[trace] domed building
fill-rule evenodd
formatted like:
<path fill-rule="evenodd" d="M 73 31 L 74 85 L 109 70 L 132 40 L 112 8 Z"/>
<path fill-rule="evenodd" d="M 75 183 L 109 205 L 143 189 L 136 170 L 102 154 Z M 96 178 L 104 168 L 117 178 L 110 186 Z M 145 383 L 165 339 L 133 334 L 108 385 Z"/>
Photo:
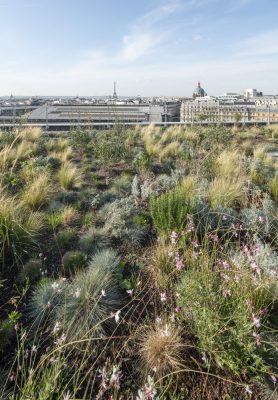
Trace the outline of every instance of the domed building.
<path fill-rule="evenodd" d="M 201 86 L 200 82 L 198 82 L 197 87 L 194 91 L 193 94 L 193 99 L 195 99 L 197 97 L 205 97 L 206 95 L 205 91 Z"/>

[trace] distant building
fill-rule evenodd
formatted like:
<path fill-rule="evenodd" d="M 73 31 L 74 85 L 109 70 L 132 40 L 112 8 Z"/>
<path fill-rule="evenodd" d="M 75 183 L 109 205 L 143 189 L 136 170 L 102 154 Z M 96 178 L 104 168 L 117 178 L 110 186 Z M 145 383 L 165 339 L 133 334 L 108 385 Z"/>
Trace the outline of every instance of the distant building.
<path fill-rule="evenodd" d="M 202 88 L 200 82 L 198 82 L 197 86 L 193 93 L 193 99 L 201 97 L 202 98 L 206 96 L 205 90 Z"/>
<path fill-rule="evenodd" d="M 245 96 L 247 99 L 250 98 L 259 97 L 263 96 L 263 93 L 262 92 L 258 92 L 257 89 L 246 89 L 245 92 Z"/>
<path fill-rule="evenodd" d="M 276 106 L 273 101 L 271 105 L 268 103 L 258 103 L 255 99 L 249 100 L 240 99 L 236 100 L 225 100 L 218 98 L 211 99 L 201 98 L 197 98 L 194 100 L 189 100 L 182 102 L 180 114 L 181 116 L 181 122 L 190 123 L 194 123 L 201 121 L 204 123 L 208 122 L 223 123 L 233 123 L 235 120 L 235 115 L 240 114 L 241 118 L 239 122 L 242 123 L 248 122 L 261 123 L 278 123 L 278 100 Z"/>
<path fill-rule="evenodd" d="M 84 102 L 81 105 L 79 102 L 75 104 L 71 103 L 49 104 L 45 104 L 32 111 L 27 117 L 29 122 L 42 123 L 46 121 L 60 124 L 69 122 L 76 123 L 86 123 L 90 122 L 107 124 L 114 123 L 138 123 L 143 122 L 156 123 L 168 121 L 169 122 L 180 122 L 180 102 L 164 102 L 160 104 L 139 103 L 137 100 L 135 103 L 117 99 L 119 100 L 100 101 L 93 104 L 88 104 Z"/>

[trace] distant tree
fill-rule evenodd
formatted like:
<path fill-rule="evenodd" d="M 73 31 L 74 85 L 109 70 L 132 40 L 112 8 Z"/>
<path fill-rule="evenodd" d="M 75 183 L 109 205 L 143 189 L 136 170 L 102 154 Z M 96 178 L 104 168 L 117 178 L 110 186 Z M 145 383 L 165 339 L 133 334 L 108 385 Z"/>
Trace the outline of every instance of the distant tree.
<path fill-rule="evenodd" d="M 92 136 L 89 131 L 83 129 L 79 127 L 72 131 L 71 136 L 71 142 L 72 146 L 82 152 L 84 152 L 89 149 L 88 148 L 89 143 L 91 142 Z"/>
<path fill-rule="evenodd" d="M 234 120 L 234 123 L 237 128 L 239 125 L 240 120 L 241 122 L 242 117 L 241 113 L 237 112 L 236 113 L 235 112 L 233 116 Z"/>
<path fill-rule="evenodd" d="M 200 123 L 205 122 L 203 121 L 207 120 L 207 115 L 205 113 L 201 113 L 201 112 L 196 115 L 196 120 Z"/>

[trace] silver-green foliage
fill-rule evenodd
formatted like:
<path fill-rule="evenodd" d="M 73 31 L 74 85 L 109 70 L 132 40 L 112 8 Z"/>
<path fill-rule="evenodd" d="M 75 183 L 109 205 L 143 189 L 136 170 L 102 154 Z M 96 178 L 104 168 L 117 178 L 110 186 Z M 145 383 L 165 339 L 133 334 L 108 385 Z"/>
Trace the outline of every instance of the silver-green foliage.
<path fill-rule="evenodd" d="M 67 288 L 65 303 L 59 307 L 57 318 L 62 322 L 64 331 L 68 341 L 84 339 L 96 332 L 101 333 L 105 327 L 109 327 L 114 320 L 112 313 L 116 311 L 120 306 L 120 295 L 115 278 L 114 272 L 119 262 L 119 258 L 113 250 L 109 249 L 100 252 L 95 255 L 90 263 L 88 269 L 77 273 L 70 285 Z"/>
<path fill-rule="evenodd" d="M 80 237 L 79 242 L 79 248 L 87 254 L 93 254 L 103 249 L 110 247 L 111 243 L 111 240 L 108 234 L 103 228 L 98 228 L 100 229 L 92 229 L 87 232 Z"/>

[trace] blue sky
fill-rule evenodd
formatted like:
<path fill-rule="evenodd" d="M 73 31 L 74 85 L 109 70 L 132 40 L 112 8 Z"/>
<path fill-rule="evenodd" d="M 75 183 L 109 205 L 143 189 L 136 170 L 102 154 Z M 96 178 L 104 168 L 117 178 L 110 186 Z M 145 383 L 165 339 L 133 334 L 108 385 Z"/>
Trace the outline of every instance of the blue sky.
<path fill-rule="evenodd" d="M 246 88 L 256 88 L 268 94 L 278 93 L 278 0 L 81 0 L 0 0 L 0 95 L 54 95 L 107 95 L 113 92 L 113 80 L 117 81 L 119 95 L 190 95 L 199 79 L 208 94 L 221 94 L 227 91 L 242 91 Z"/>

